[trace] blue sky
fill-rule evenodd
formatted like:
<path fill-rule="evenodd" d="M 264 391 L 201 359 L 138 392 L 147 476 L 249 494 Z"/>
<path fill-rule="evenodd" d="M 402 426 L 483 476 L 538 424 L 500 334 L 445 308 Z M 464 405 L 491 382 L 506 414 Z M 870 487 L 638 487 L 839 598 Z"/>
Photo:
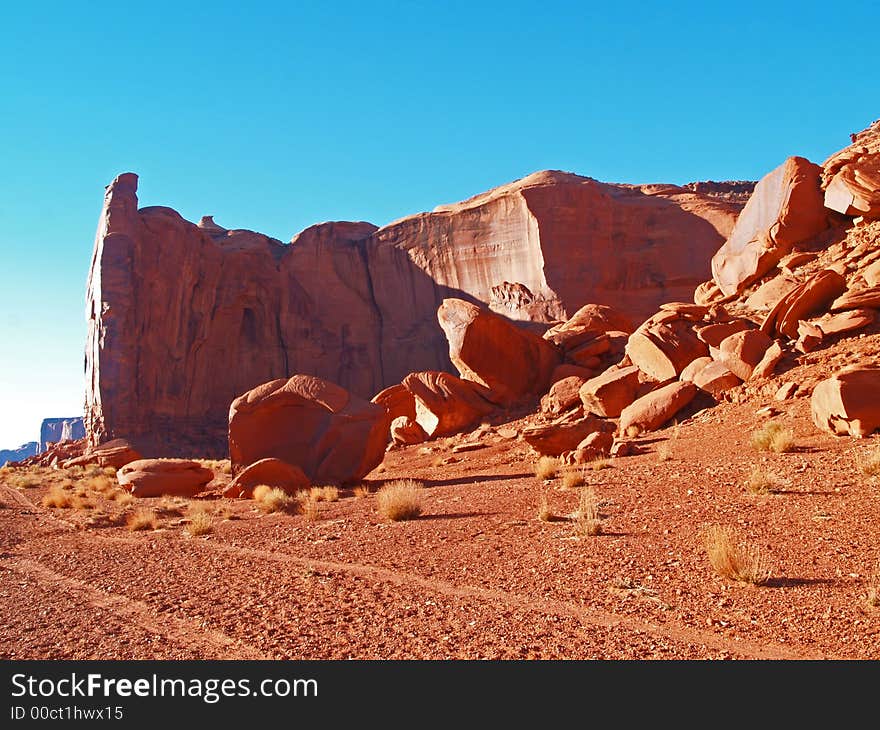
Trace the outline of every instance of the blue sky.
<path fill-rule="evenodd" d="M 104 186 L 122 171 L 140 174 L 140 205 L 170 205 L 191 221 L 210 214 L 222 226 L 257 230 L 286 241 L 307 225 L 327 220 L 368 220 L 378 225 L 478 193 L 541 169 L 561 169 L 606 181 L 686 183 L 693 180 L 757 179 L 794 153 L 820 163 L 880 115 L 877 34 L 880 12 L 876 3 L 733 2 L 723 3 L 457 2 L 123 3 L 6 3 L 0 17 L 0 255 L 4 273 L 0 294 L 0 449 L 37 439 L 41 418 L 81 414 L 84 393 L 85 283 Z"/>

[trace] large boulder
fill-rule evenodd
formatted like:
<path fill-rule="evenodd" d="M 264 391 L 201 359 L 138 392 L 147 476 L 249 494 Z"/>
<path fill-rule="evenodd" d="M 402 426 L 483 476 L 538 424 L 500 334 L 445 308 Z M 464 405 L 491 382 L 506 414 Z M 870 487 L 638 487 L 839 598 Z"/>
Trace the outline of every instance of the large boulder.
<path fill-rule="evenodd" d="M 551 327 L 544 332 L 543 337 L 554 344 L 566 350 L 572 349 L 581 342 L 594 337 L 598 334 L 613 331 L 621 331 L 630 334 L 635 328 L 629 316 L 615 310 L 612 306 L 589 303 L 580 308 L 567 320 Z"/>
<path fill-rule="evenodd" d="M 451 298 L 443 301 L 438 310 L 438 320 L 448 340 L 450 359 L 464 380 L 475 382 L 489 390 L 493 401 L 500 404 L 512 404 L 547 391 L 553 370 L 561 361 L 559 350 L 541 336 L 518 327 L 503 317 L 464 300 Z"/>
<path fill-rule="evenodd" d="M 600 375 L 585 382 L 579 389 L 579 396 L 585 411 L 603 417 L 617 418 L 623 409 L 634 401 L 641 385 L 639 368 L 635 366 L 610 368 Z"/>
<path fill-rule="evenodd" d="M 558 415 L 576 405 L 581 405 L 579 391 L 582 385 L 587 382 L 586 378 L 576 375 L 571 375 L 553 383 L 548 393 L 541 398 L 540 407 L 543 413 Z"/>
<path fill-rule="evenodd" d="M 713 257 L 711 263 L 713 278 L 723 295 L 735 295 L 776 266 L 783 256 L 789 253 L 794 245 L 811 239 L 827 227 L 827 218 L 819 177 L 821 170 L 819 166 L 801 157 L 791 157 L 758 182 L 750 199 L 742 211 L 730 236 Z"/>
<path fill-rule="evenodd" d="M 676 378 L 690 362 L 709 353 L 708 345 L 698 338 L 691 323 L 678 317 L 673 313 L 666 313 L 670 316 L 659 320 L 656 316 L 644 324 L 629 337 L 626 348 L 626 352 L 633 364 L 646 374 L 660 382 Z"/>
<path fill-rule="evenodd" d="M 683 381 L 675 381 L 650 392 L 635 401 L 624 409 L 619 420 L 619 434 L 628 435 L 633 432 L 639 433 L 656 430 L 672 419 L 679 411 L 690 403 L 698 392 L 698 388 L 691 382 Z"/>
<path fill-rule="evenodd" d="M 584 416 L 582 412 L 575 412 L 555 420 L 550 423 L 531 426 L 524 428 L 521 433 L 523 440 L 527 443 L 540 455 L 559 456 L 565 452 L 574 450 L 590 434 L 598 432 L 613 432 L 615 427 L 613 423 L 589 414 Z"/>
<path fill-rule="evenodd" d="M 214 476 L 213 471 L 192 460 L 171 458 L 169 459 L 143 459 L 129 462 L 117 471 L 116 475 L 119 485 L 137 497 L 180 496 L 191 497 L 201 492 Z"/>
<path fill-rule="evenodd" d="M 392 420 L 402 416 L 408 417 L 415 420 L 415 401 L 412 393 L 401 384 L 395 384 L 384 389 L 375 395 L 370 402 L 376 403 L 384 407 Z"/>
<path fill-rule="evenodd" d="M 765 317 L 760 329 L 769 336 L 783 335 L 792 339 L 797 338 L 799 321 L 824 311 L 846 290 L 846 280 L 841 274 L 833 269 L 824 269 L 814 274 L 782 297 L 770 310 Z"/>
<path fill-rule="evenodd" d="M 285 462 L 276 458 L 261 459 L 246 467 L 236 475 L 224 491 L 224 497 L 252 497 L 254 488 L 259 485 L 263 485 L 281 489 L 289 494 L 294 495 L 299 491 L 308 489 L 312 484 L 300 467 Z"/>
<path fill-rule="evenodd" d="M 392 422 L 390 428 L 391 440 L 396 445 L 410 445 L 424 442 L 428 439 L 428 435 L 422 427 L 415 419 L 408 416 L 398 416 Z"/>
<path fill-rule="evenodd" d="M 402 384 L 414 396 L 416 413 L 415 420 L 429 438 L 451 435 L 466 431 L 494 409 L 494 405 L 487 399 L 488 390 L 476 383 L 459 378 L 449 373 L 434 371 L 413 372 L 405 377 Z"/>
<path fill-rule="evenodd" d="M 750 329 L 735 333 L 724 339 L 713 353 L 713 357 L 730 371 L 743 381 L 750 378 L 754 369 L 762 360 L 765 354 L 774 341 L 758 329 Z"/>
<path fill-rule="evenodd" d="M 814 387 L 811 397 L 811 413 L 813 421 L 817 427 L 832 434 L 864 437 L 875 431 L 880 425 L 880 368 L 874 368 L 854 366 L 822 381 Z"/>
<path fill-rule="evenodd" d="M 383 406 L 358 398 L 336 384 L 309 375 L 296 375 L 289 379 L 277 379 L 254 388 L 235 399 L 229 409 L 229 453 L 234 475 L 257 460 L 273 457 L 301 468 L 313 483 L 346 483 L 359 480 L 382 462 L 388 439 L 391 418 Z"/>

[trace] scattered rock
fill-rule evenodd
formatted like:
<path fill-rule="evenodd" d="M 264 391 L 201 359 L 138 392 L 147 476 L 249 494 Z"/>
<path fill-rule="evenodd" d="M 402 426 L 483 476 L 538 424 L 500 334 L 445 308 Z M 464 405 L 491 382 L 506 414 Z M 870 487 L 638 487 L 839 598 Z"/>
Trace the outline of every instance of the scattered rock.
<path fill-rule="evenodd" d="M 623 409 L 635 400 L 640 385 L 639 376 L 639 368 L 634 366 L 619 368 L 610 368 L 600 375 L 583 383 L 579 390 L 579 398 L 583 405 L 585 411 L 602 417 L 615 418 L 619 417 Z"/>

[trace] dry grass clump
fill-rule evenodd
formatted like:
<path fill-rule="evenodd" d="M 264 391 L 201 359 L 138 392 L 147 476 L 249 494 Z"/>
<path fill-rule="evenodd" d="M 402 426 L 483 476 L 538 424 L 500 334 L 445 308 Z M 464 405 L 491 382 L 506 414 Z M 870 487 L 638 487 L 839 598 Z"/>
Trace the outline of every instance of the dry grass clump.
<path fill-rule="evenodd" d="M 590 461 L 587 466 L 592 470 L 596 471 L 612 467 L 611 463 L 609 459 L 602 457 L 597 457 Z"/>
<path fill-rule="evenodd" d="M 101 494 L 108 494 L 114 491 L 116 485 L 114 483 L 109 476 L 103 473 L 99 473 L 99 474 L 88 479 L 86 483 L 86 488 L 91 491 Z"/>
<path fill-rule="evenodd" d="M 880 448 L 870 453 L 861 455 L 858 459 L 858 469 L 866 476 L 877 476 L 880 472 Z"/>
<path fill-rule="evenodd" d="M 265 485 L 257 485 L 253 491 L 253 497 L 258 507 L 263 511 L 267 513 L 286 512 L 292 512 L 296 510 L 297 504 L 297 500 L 282 489 Z"/>
<path fill-rule="evenodd" d="M 32 475 L 24 475 L 20 476 L 14 477 L 9 481 L 14 488 L 21 489 L 30 488 L 39 486 L 40 482 L 39 479 Z"/>
<path fill-rule="evenodd" d="M 334 502 L 339 500 L 339 491 L 337 487 L 333 486 L 317 486 L 311 488 L 309 491 L 309 497 L 315 501 L 319 501 Z"/>
<path fill-rule="evenodd" d="M 550 480 L 557 476 L 559 469 L 559 461 L 558 457 L 542 456 L 535 462 L 535 476 L 542 480 Z"/>
<path fill-rule="evenodd" d="M 571 469 L 565 471 L 562 478 L 562 486 L 566 489 L 573 489 L 581 486 L 584 484 L 585 480 L 584 474 L 582 469 Z"/>
<path fill-rule="evenodd" d="M 111 477 L 115 476 L 117 472 L 117 468 L 112 466 L 107 466 L 103 468 L 103 473 L 108 476 L 112 476 Z"/>
<path fill-rule="evenodd" d="M 880 560 L 876 564 L 872 573 L 868 580 L 867 591 L 867 602 L 870 607 L 875 608 L 880 607 Z"/>
<path fill-rule="evenodd" d="M 185 528 L 187 533 L 193 536 L 199 536 L 213 532 L 214 528 L 214 517 L 209 511 L 202 509 L 195 509 L 191 514 L 188 522 Z"/>
<path fill-rule="evenodd" d="M 752 470 L 746 483 L 746 488 L 750 493 L 757 494 L 768 494 L 777 491 L 778 485 L 776 478 L 771 473 L 767 472 L 759 465 L 755 465 Z"/>
<path fill-rule="evenodd" d="M 410 479 L 400 479 L 388 483 L 382 486 L 377 493 L 377 509 L 381 515 L 392 521 L 399 521 L 413 519 L 419 516 L 422 512 L 422 503 L 423 483 Z"/>
<path fill-rule="evenodd" d="M 754 448 L 764 451 L 771 451 L 777 453 L 786 453 L 794 450 L 795 444 L 794 435 L 792 431 L 779 421 L 769 421 L 762 427 L 752 432 L 751 437 L 751 443 Z"/>
<path fill-rule="evenodd" d="M 740 538 L 732 526 L 712 525 L 705 530 L 705 545 L 709 560 L 713 568 L 720 576 L 737 581 L 760 585 L 767 583 L 771 574 L 762 552 L 758 546 L 749 544 Z"/>
<path fill-rule="evenodd" d="M 42 507 L 53 508 L 68 508 L 72 507 L 75 496 L 70 493 L 59 486 L 52 486 L 41 501 Z"/>
<path fill-rule="evenodd" d="M 673 445 L 668 439 L 660 444 L 657 449 L 657 455 L 658 461 L 663 462 L 670 460 L 673 455 Z"/>
<path fill-rule="evenodd" d="M 132 531 L 136 531 L 155 530 L 158 524 L 156 513 L 151 509 L 141 508 L 128 515 L 126 522 L 127 528 Z"/>
<path fill-rule="evenodd" d="M 97 464 L 93 463 L 86 466 L 83 470 L 83 477 L 95 477 L 103 474 L 103 468 Z"/>
<path fill-rule="evenodd" d="M 320 509 L 317 498 L 316 500 L 310 495 L 308 495 L 299 501 L 301 512 L 306 521 L 314 522 L 318 520 L 320 516 Z"/>
<path fill-rule="evenodd" d="M 594 490 L 591 488 L 586 488 L 581 492 L 577 511 L 575 515 L 575 530 L 578 535 L 583 537 L 588 536 L 595 536 L 601 534 L 602 530 L 601 525 L 601 516 L 599 510 L 599 502 Z"/>
<path fill-rule="evenodd" d="M 362 498 L 367 497 L 371 494 L 370 488 L 366 485 L 358 485 L 353 489 L 353 493 L 354 497 L 358 498 Z"/>
<path fill-rule="evenodd" d="M 117 489 L 109 495 L 110 499 L 114 500 L 118 505 L 124 507 L 134 502 L 135 498 L 131 493 L 121 489 Z"/>
<path fill-rule="evenodd" d="M 547 522 L 555 521 L 556 517 L 549 505 L 546 495 L 542 495 L 537 514 L 537 517 L 540 521 Z"/>

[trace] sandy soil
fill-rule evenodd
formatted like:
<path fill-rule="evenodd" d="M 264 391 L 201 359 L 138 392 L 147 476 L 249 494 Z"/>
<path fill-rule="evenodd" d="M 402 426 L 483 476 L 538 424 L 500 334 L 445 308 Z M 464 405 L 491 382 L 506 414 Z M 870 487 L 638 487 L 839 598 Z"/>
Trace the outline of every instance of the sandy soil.
<path fill-rule="evenodd" d="M 252 500 L 126 500 L 111 476 L 48 469 L 0 470 L 0 654 L 5 659 L 762 659 L 880 659 L 880 609 L 869 598 L 880 586 L 880 478 L 863 472 L 863 460 L 877 450 L 879 435 L 858 439 L 821 434 L 810 421 L 808 396 L 813 383 L 852 360 L 877 361 L 880 335 L 871 333 L 783 363 L 776 378 L 736 389 L 731 401 L 684 415 L 680 423 L 633 440 L 638 453 L 608 461 L 606 468 L 583 468 L 580 487 L 560 476 L 545 481 L 535 476 L 535 453 L 512 432 L 539 416 L 499 416 L 480 431 L 387 452 L 385 463 L 365 479 L 369 493 L 340 490 L 338 501 L 320 501 L 318 517 L 260 511 Z M 703 537 L 709 525 L 728 525 L 763 555 L 771 576 L 762 586 L 723 578 L 710 565 Z M 394 523 L 377 513 L 375 490 L 398 477 L 424 483 L 422 516 Z M 751 433 L 772 417 L 793 430 L 796 448 L 783 454 L 758 450 L 751 445 Z M 599 502 L 601 533 L 579 535 L 574 517 L 582 490 L 592 488 Z M 49 508 L 40 503 L 51 487 L 62 485 L 92 506 Z M 157 513 L 157 529 L 134 532 L 125 525 L 128 514 L 144 507 Z M 200 506 L 213 514 L 213 531 L 196 537 L 188 533 L 192 511 Z M 754 493 L 745 486 L 755 465 L 776 481 L 770 493 Z M 801 385 L 796 397 L 778 402 L 772 394 L 789 379 Z M 548 521 L 537 517 L 543 497 L 552 515 Z M 219 468 L 215 488 L 229 478 Z"/>

